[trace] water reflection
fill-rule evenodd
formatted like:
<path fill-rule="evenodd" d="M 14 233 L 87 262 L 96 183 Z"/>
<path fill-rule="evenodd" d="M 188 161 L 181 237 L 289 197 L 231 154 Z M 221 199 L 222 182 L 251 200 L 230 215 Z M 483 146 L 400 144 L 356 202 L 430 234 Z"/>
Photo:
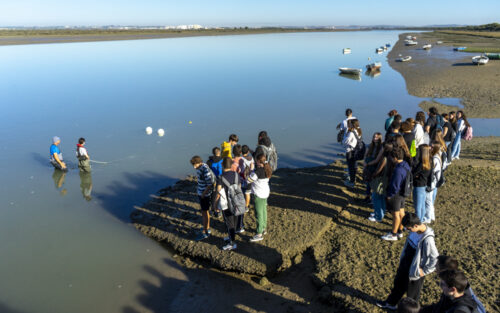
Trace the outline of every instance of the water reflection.
<path fill-rule="evenodd" d="M 353 74 L 349 74 L 339 73 L 339 76 L 342 77 L 353 80 L 360 81 L 361 83 L 361 75 Z"/>
<path fill-rule="evenodd" d="M 92 177 L 90 172 L 81 172 L 79 173 L 80 179 L 80 188 L 84 199 L 88 201 L 92 199 L 91 195 L 92 191 Z"/>
<path fill-rule="evenodd" d="M 53 181 L 56 188 L 60 193 L 61 196 L 65 196 L 67 193 L 67 189 L 65 188 L 63 188 L 63 186 L 65 182 L 66 172 L 59 169 L 54 169 L 54 171 L 52 177 Z"/>
<path fill-rule="evenodd" d="M 365 75 L 371 77 L 371 78 L 375 78 L 379 76 L 380 76 L 381 72 L 381 70 L 380 69 L 377 69 L 373 70 L 367 70 L 365 73 Z"/>

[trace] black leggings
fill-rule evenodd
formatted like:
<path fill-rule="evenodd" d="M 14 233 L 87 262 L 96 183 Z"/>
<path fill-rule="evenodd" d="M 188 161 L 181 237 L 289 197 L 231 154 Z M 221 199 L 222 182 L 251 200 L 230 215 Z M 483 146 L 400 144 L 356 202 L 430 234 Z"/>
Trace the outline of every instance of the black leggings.
<path fill-rule="evenodd" d="M 349 173 L 350 181 L 351 183 L 355 183 L 356 173 L 356 160 L 354 156 L 354 152 L 352 151 L 346 153 L 346 157 Z"/>
<path fill-rule="evenodd" d="M 235 240 L 235 229 L 237 225 L 238 221 L 238 217 L 233 215 L 231 211 L 228 209 L 224 210 L 223 209 L 223 214 L 230 240 L 233 241 Z"/>

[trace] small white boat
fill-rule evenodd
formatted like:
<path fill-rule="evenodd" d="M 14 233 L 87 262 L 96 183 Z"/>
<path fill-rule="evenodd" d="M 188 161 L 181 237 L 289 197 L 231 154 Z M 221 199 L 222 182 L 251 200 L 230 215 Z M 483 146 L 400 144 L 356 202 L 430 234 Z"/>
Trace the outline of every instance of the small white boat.
<path fill-rule="evenodd" d="M 343 67 L 339 68 L 339 71 L 344 74 L 355 75 L 360 75 L 362 71 L 361 69 L 352 68 L 348 68 Z"/>
<path fill-rule="evenodd" d="M 413 58 L 410 56 L 406 56 L 404 57 L 403 57 L 396 59 L 396 61 L 401 62 L 406 62 L 411 60 Z"/>
<path fill-rule="evenodd" d="M 406 46 L 414 46 L 418 44 L 418 42 L 411 40 L 406 40 L 405 43 Z"/>
<path fill-rule="evenodd" d="M 425 46 L 424 44 L 422 48 L 425 50 L 429 50 L 433 47 L 432 46 L 431 44 L 426 44 Z"/>
<path fill-rule="evenodd" d="M 384 46 L 379 47 L 385 51 L 387 50 L 387 48 L 384 44 Z"/>
<path fill-rule="evenodd" d="M 406 36 L 407 41 L 408 40 L 412 40 L 413 37 L 411 36 Z"/>
<path fill-rule="evenodd" d="M 377 70 L 381 68 L 382 64 L 381 62 L 376 62 L 366 65 L 367 70 L 373 71 Z"/>
<path fill-rule="evenodd" d="M 473 59 L 472 60 L 473 64 L 480 65 L 484 65 L 488 63 L 489 59 L 488 57 L 484 56 L 475 56 L 471 58 Z"/>
<path fill-rule="evenodd" d="M 374 51 L 376 51 L 376 53 L 380 54 L 381 53 L 385 50 L 382 48 L 378 48 Z"/>
<path fill-rule="evenodd" d="M 343 54 L 350 54 L 351 53 L 351 49 L 349 48 L 344 48 L 343 50 Z"/>
<path fill-rule="evenodd" d="M 443 41 L 437 41 L 436 44 L 439 44 L 437 45 L 442 44 L 443 44 Z"/>

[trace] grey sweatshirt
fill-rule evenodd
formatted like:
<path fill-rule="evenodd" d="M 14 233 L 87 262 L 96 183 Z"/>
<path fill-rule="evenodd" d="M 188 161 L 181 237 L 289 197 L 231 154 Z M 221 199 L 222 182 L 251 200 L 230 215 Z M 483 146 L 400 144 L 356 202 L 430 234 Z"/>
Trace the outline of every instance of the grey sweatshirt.
<path fill-rule="evenodd" d="M 413 258 L 409 272 L 409 280 L 417 280 L 420 278 L 419 269 L 420 267 L 422 269 L 425 276 L 435 271 L 437 262 L 437 258 L 439 255 L 438 251 L 435 245 L 434 234 L 433 230 L 429 226 L 427 228 L 418 244 L 414 258 Z M 400 260 L 402 259 L 406 250 L 408 244 L 409 244 L 407 239 L 401 255 Z"/>

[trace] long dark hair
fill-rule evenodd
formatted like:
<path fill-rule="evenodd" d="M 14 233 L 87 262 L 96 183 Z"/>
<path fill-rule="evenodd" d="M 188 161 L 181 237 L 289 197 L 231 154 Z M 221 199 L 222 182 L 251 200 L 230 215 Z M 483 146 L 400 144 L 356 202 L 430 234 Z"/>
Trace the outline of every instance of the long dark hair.
<path fill-rule="evenodd" d="M 351 127 L 350 125 L 349 131 L 351 131 L 356 130 L 359 136 L 361 137 L 362 135 L 362 131 L 360 127 L 359 128 L 360 124 L 358 119 L 353 119 L 349 120 Z"/>
<path fill-rule="evenodd" d="M 426 144 L 423 144 L 419 146 L 419 152 L 420 160 L 419 160 L 422 165 L 422 169 L 425 170 L 429 170 L 431 169 L 431 165 L 430 162 L 431 156 L 430 154 L 431 148 L 430 146 Z"/>
<path fill-rule="evenodd" d="M 469 127 L 470 127 L 470 125 L 463 111 L 461 110 L 457 111 L 457 114 L 460 113 L 461 113 L 461 117 L 464 121 L 466 126 Z"/>
<path fill-rule="evenodd" d="M 256 157 L 257 162 L 258 162 L 261 164 L 263 164 L 265 172 L 266 178 L 271 178 L 272 174 L 272 170 L 270 166 L 266 161 L 266 155 L 262 153 L 259 153 Z"/>
<path fill-rule="evenodd" d="M 367 155 L 369 156 L 373 155 L 374 150 L 375 151 L 375 155 L 378 155 L 382 147 L 382 134 L 378 132 L 377 132 L 373 134 L 379 137 L 379 139 L 378 141 L 374 141 L 372 138 L 372 141 L 368 149 Z"/>

